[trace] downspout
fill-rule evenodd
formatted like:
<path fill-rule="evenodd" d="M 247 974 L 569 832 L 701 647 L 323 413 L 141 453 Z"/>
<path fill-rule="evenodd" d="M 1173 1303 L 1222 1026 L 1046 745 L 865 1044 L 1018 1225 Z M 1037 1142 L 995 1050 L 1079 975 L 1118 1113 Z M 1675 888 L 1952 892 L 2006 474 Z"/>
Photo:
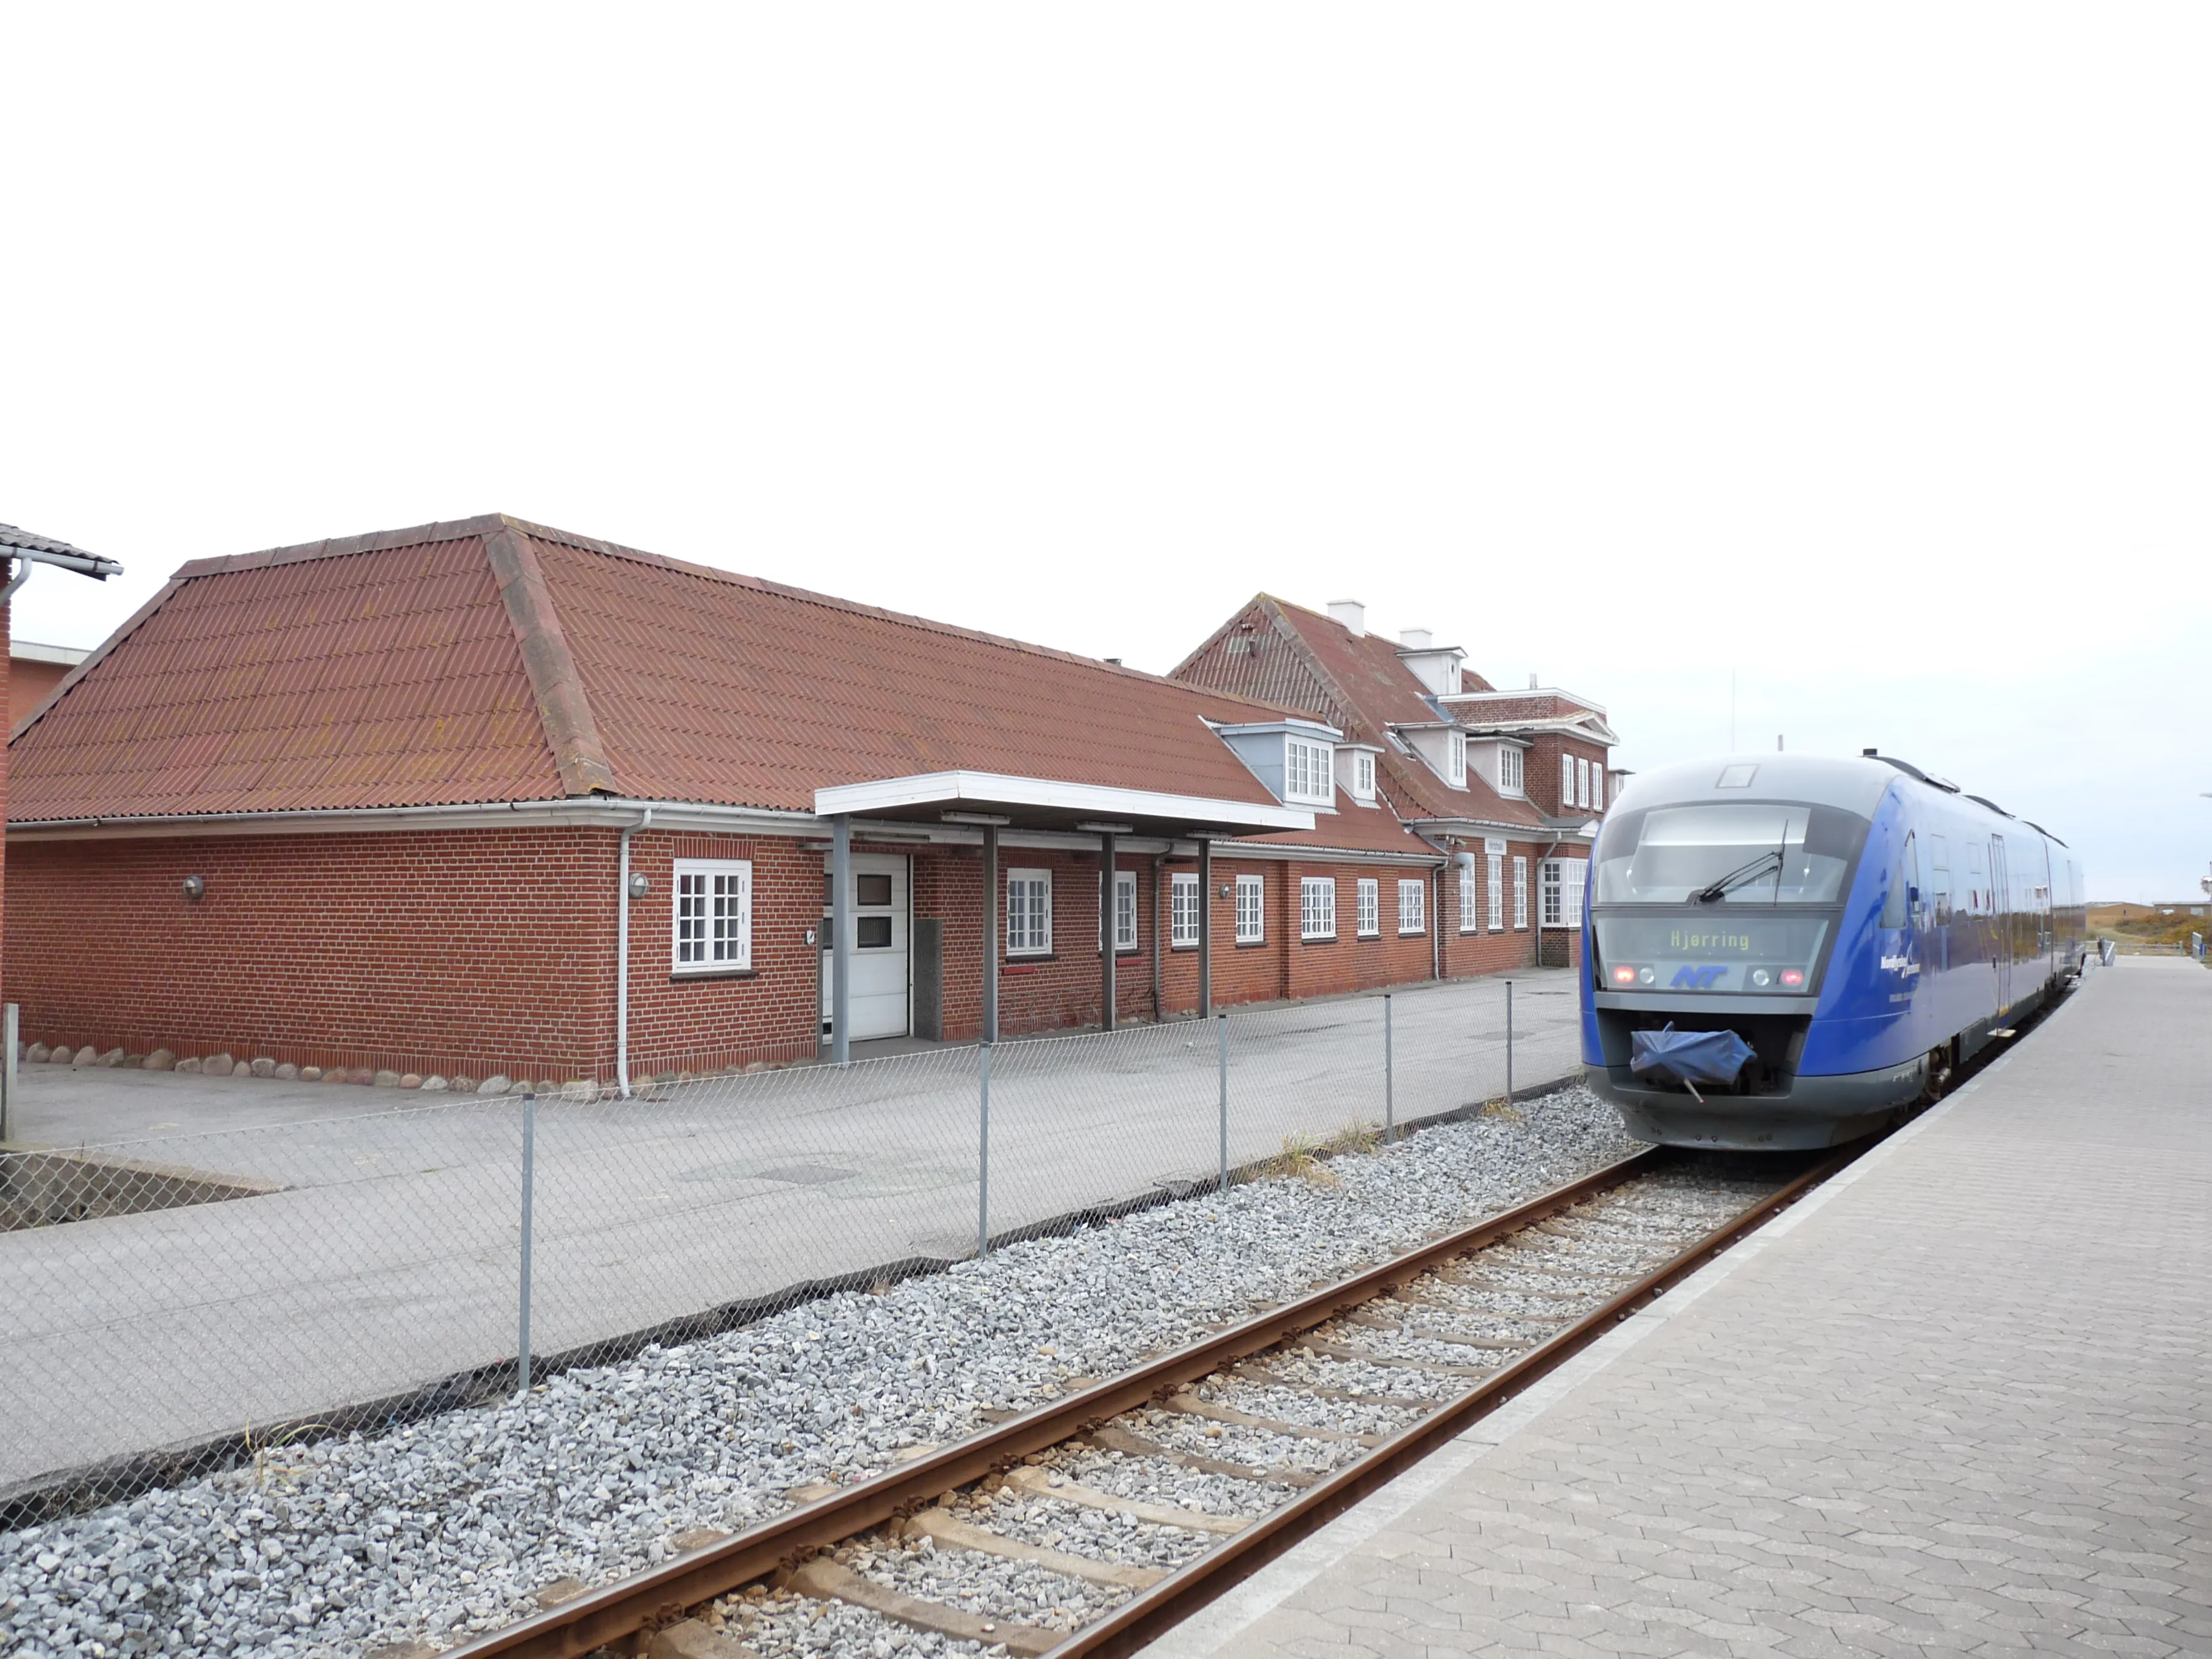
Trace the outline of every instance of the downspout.
<path fill-rule="evenodd" d="M 1162 907 L 1162 889 L 1165 852 L 1154 854 L 1152 863 L 1154 923 L 1151 941 L 1151 991 L 1154 1022 L 1158 1024 L 1163 1019 L 1162 955 L 1161 943 L 1163 921 Z"/>
<path fill-rule="evenodd" d="M 33 567 L 33 562 L 27 558 L 10 559 L 16 568 L 3 587 L 0 587 L 0 605 L 5 605 L 27 580 Z"/>
<path fill-rule="evenodd" d="M 1438 854 L 1440 862 L 1432 871 L 1429 881 L 1431 898 L 1429 927 L 1432 945 L 1432 981 L 1441 981 L 1442 914 L 1439 903 L 1442 871 L 1449 863 L 1450 851 L 1447 844 L 1401 819 L 1402 825 L 1419 840 Z"/>
<path fill-rule="evenodd" d="M 645 807 L 638 823 L 623 830 L 619 838 L 617 1028 L 617 1060 L 618 1095 L 623 1099 L 631 1097 L 628 1036 L 629 986 L 630 844 L 633 835 L 651 824 L 654 808 Z"/>

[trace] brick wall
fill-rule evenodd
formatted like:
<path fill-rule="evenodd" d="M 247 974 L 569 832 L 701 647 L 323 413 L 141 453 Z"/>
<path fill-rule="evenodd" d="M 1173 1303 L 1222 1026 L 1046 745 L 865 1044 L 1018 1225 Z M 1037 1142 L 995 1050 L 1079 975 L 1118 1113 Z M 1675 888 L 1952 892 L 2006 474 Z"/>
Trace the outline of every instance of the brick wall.
<path fill-rule="evenodd" d="M 16 901 L 4 915 L 5 997 L 22 1003 L 24 1041 L 252 1058 L 452 1075 L 611 1079 L 614 1071 L 618 832 L 611 829 L 528 828 L 35 842 L 16 847 Z M 823 854 L 799 839 L 647 831 L 633 837 L 631 869 L 649 888 L 630 904 L 630 1050 L 632 1079 L 811 1057 L 818 1040 L 819 949 L 805 936 L 820 923 Z M 1213 862 L 1214 997 L 1222 1006 L 1426 981 L 1439 927 L 1447 975 L 1492 971 L 1530 961 L 1535 930 L 1500 934 L 1459 935 L 1454 876 L 1401 866 L 1222 857 Z M 1000 868 L 1045 868 L 1053 874 L 1053 953 L 1041 960 L 1000 957 L 1001 1030 L 1006 1036 L 1097 1024 L 1100 982 L 1097 854 L 1003 848 Z M 971 1041 L 981 1029 L 980 849 L 869 845 L 855 848 L 910 855 L 912 915 L 937 918 L 945 928 L 945 1036 Z M 753 869 L 752 965 L 744 972 L 678 975 L 672 957 L 674 860 L 748 859 Z M 1138 950 L 1118 956 L 1117 1006 L 1124 1022 L 1155 1016 L 1152 952 L 1170 933 L 1166 884 L 1196 863 L 1124 854 L 1118 865 L 1138 877 Z M 1196 1011 L 1200 975 L 1196 951 L 1169 949 L 1161 959 L 1159 1011 L 1170 1018 Z M 1338 933 L 1327 942 L 1301 939 L 1300 878 L 1335 880 Z M 1239 875 L 1264 884 L 1266 936 L 1257 945 L 1236 945 L 1234 890 Z M 1419 933 L 1399 933 L 1397 882 L 1422 880 L 1428 911 Z M 1357 882 L 1364 875 L 1380 884 L 1380 935 L 1358 938 Z M 206 883 L 200 901 L 182 896 L 187 875 Z"/>
<path fill-rule="evenodd" d="M 33 842 L 13 848 L 16 890 L 5 914 L 4 996 L 22 1004 L 23 1041 L 268 1056 L 302 1063 L 564 1078 L 599 1073 L 610 1060 L 616 843 L 613 831 L 520 828 L 318 835 Z M 193 873 L 204 879 L 204 897 L 188 902 L 181 885 Z"/>
<path fill-rule="evenodd" d="M 1525 791 L 1528 799 L 1547 815 L 1569 817 L 1591 813 L 1596 809 L 1563 805 L 1561 797 L 1560 756 L 1564 753 L 1588 762 L 1601 772 L 1606 764 L 1607 750 L 1597 744 L 1552 732 L 1535 736 L 1526 756 Z"/>

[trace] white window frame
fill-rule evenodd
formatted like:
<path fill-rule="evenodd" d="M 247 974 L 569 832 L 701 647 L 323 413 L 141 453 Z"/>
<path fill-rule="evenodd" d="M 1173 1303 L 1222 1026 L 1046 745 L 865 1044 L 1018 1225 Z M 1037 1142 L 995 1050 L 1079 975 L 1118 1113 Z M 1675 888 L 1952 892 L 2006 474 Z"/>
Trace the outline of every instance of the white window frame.
<path fill-rule="evenodd" d="M 1539 915 L 1541 926 L 1547 928 L 1564 927 L 1565 899 L 1562 860 L 1556 859 L 1541 860 L 1539 866 Z"/>
<path fill-rule="evenodd" d="M 1356 751 L 1354 757 L 1354 795 L 1359 800 L 1371 802 L 1376 795 L 1375 755 L 1364 750 Z"/>
<path fill-rule="evenodd" d="M 730 973 L 751 969 L 752 899 L 752 865 L 750 860 L 674 860 L 672 875 L 672 973 L 678 975 Z M 696 952 L 687 958 L 687 948 Z"/>
<path fill-rule="evenodd" d="M 1487 928 L 1492 933 L 1504 931 L 1504 854 L 1491 853 L 1486 854 L 1486 867 Z"/>
<path fill-rule="evenodd" d="M 1575 781 L 1575 757 L 1563 752 L 1560 757 L 1562 769 L 1561 793 L 1561 805 L 1563 811 L 1572 809 L 1576 804 Z"/>
<path fill-rule="evenodd" d="M 1585 810 L 1591 805 L 1590 777 L 1591 769 L 1587 758 L 1578 757 L 1577 763 L 1578 805 Z"/>
<path fill-rule="evenodd" d="M 1448 733 L 1448 781 L 1455 787 L 1465 789 L 1467 783 L 1467 738 L 1463 732 L 1455 730 Z"/>
<path fill-rule="evenodd" d="M 1265 885 L 1263 875 L 1237 875 L 1235 883 L 1235 943 L 1241 945 L 1263 943 L 1265 939 Z"/>
<path fill-rule="evenodd" d="M 1379 878 L 1359 878 L 1357 882 L 1357 933 L 1359 938 L 1379 938 Z"/>
<path fill-rule="evenodd" d="M 1519 746 L 1508 743 L 1501 743 L 1498 746 L 1500 793 L 1518 797 L 1525 797 L 1525 757 Z"/>
<path fill-rule="evenodd" d="M 1308 941 L 1333 941 L 1336 937 L 1336 880 L 1329 877 L 1301 877 L 1300 884 L 1301 940 Z"/>
<path fill-rule="evenodd" d="M 1588 859 L 1570 859 L 1565 860 L 1565 926 L 1578 931 L 1582 925 L 1587 878 L 1589 866 Z"/>
<path fill-rule="evenodd" d="M 1419 878 L 1400 878 L 1397 883 L 1398 932 L 1401 936 L 1413 936 L 1426 933 L 1425 909 L 1426 881 Z"/>
<path fill-rule="evenodd" d="M 1592 763 L 1591 771 L 1591 794 L 1590 804 L 1593 811 L 1603 811 L 1605 804 L 1606 782 L 1603 761 Z"/>
<path fill-rule="evenodd" d="M 1006 872 L 1005 910 L 1006 954 L 1009 958 L 1050 955 L 1053 939 L 1053 895 L 1052 872 L 1040 868 L 1010 868 Z M 1018 909 L 1016 894 L 1018 885 L 1024 889 L 1024 902 Z"/>
<path fill-rule="evenodd" d="M 1471 866 L 1455 866 L 1458 888 L 1459 931 L 1462 935 L 1477 932 L 1477 896 L 1474 872 Z"/>
<path fill-rule="evenodd" d="M 1113 885 L 1114 899 L 1115 945 L 1116 955 L 1133 953 L 1138 949 L 1137 903 L 1137 872 L 1116 869 Z M 1103 921 L 1102 917 L 1102 948 Z"/>
<path fill-rule="evenodd" d="M 1513 927 L 1515 931 L 1527 931 L 1529 924 L 1528 859 L 1524 855 L 1515 855 L 1512 860 L 1513 868 Z"/>
<path fill-rule="evenodd" d="M 1285 736 L 1284 799 L 1328 805 L 1334 801 L 1334 761 L 1331 745 L 1293 736 Z"/>
<path fill-rule="evenodd" d="M 1202 902 L 1199 877 L 1194 873 L 1171 872 L 1170 893 L 1171 948 L 1196 948 L 1200 941 L 1200 905 Z"/>

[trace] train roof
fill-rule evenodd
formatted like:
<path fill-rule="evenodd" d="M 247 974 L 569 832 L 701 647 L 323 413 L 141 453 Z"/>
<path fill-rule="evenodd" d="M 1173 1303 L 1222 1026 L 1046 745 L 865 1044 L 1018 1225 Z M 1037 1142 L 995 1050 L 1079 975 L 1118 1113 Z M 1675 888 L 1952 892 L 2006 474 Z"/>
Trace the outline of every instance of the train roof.
<path fill-rule="evenodd" d="M 1617 810 L 1633 811 L 1662 805 L 1755 800 L 1782 800 L 1832 806 L 1870 818 L 1887 788 L 1905 780 L 1905 774 L 1878 759 L 1836 759 L 1813 756 L 1777 753 L 1750 756 L 1727 756 L 1678 763 L 1643 773 L 1622 787 L 1613 804 Z"/>
<path fill-rule="evenodd" d="M 1915 768 L 1878 756 L 1838 758 L 1781 753 L 1717 757 L 1674 764 L 1640 774 L 1620 787 L 1612 805 L 1614 811 L 1638 811 L 1665 805 L 1775 800 L 1826 805 L 1870 819 L 1888 788 L 1915 781 L 1923 788 L 1981 808 L 2034 831 L 2063 848 L 2066 843 L 2040 826 L 2017 817 L 1979 795 L 1964 794 L 1948 783 L 1929 778 Z"/>

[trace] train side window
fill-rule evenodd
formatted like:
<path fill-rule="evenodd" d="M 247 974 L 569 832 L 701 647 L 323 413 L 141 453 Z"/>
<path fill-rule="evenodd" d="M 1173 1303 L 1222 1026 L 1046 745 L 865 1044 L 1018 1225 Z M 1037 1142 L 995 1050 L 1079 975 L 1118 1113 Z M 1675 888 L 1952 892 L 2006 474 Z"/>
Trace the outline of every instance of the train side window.
<path fill-rule="evenodd" d="M 1911 873 L 1915 861 L 1913 836 L 1909 836 L 1890 873 L 1878 924 L 1885 929 L 1901 929 L 1908 925 Z"/>
<path fill-rule="evenodd" d="M 1929 884 L 1936 926 L 1947 926 L 1951 922 L 1953 905 L 1950 873 L 1948 860 L 1948 842 L 1945 836 L 1931 835 L 1929 853 Z"/>

